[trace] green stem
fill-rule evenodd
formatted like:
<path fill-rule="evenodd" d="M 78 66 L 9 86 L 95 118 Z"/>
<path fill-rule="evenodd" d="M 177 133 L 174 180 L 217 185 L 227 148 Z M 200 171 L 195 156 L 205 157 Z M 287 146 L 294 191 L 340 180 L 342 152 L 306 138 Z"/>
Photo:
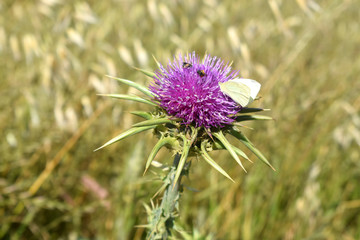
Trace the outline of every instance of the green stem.
<path fill-rule="evenodd" d="M 181 179 L 181 175 L 178 180 L 174 186 L 174 179 L 181 155 L 180 154 L 176 154 L 174 158 L 173 165 L 169 174 L 170 178 L 170 183 L 167 187 L 164 193 L 162 201 L 160 206 L 163 210 L 164 217 L 168 219 L 165 222 L 166 231 L 164 232 L 162 237 L 163 239 L 167 239 L 170 234 L 171 236 L 171 229 L 173 228 L 175 219 L 173 214 L 176 207 L 177 211 L 178 209 L 178 201 L 180 197 L 179 187 L 180 185 Z"/>
<path fill-rule="evenodd" d="M 181 176 L 184 174 L 181 174 L 177 182 L 174 183 L 175 176 L 181 155 L 177 153 L 174 158 L 173 165 L 166 178 L 165 177 L 165 182 L 166 186 L 160 206 L 152 210 L 151 215 L 149 219 L 149 231 L 147 235 L 147 239 L 162 239 L 164 240 L 171 236 L 171 231 L 174 226 L 174 221 L 177 216 L 176 212 L 178 211 L 178 203 L 180 196 L 180 188 Z M 185 165 L 182 171 L 186 171 L 189 166 Z"/>

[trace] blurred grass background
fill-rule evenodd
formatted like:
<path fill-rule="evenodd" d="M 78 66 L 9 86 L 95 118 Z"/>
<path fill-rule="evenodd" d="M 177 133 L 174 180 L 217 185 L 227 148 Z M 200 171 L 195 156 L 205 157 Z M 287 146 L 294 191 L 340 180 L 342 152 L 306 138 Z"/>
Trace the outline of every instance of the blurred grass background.
<path fill-rule="evenodd" d="M 146 156 L 156 142 L 150 132 L 130 138 L 96 153 L 92 151 L 139 120 L 128 113 L 132 110 L 148 110 L 148 106 L 98 97 L 97 93 L 138 93 L 103 76 L 107 74 L 130 79 L 148 85 L 149 79 L 135 71 L 130 65 L 155 71 L 156 65 L 152 55 L 165 64 L 177 52 L 195 51 L 201 55 L 207 53 L 233 62 L 233 68 L 241 70 L 241 76 L 256 79 L 262 83 L 261 99 L 252 105 L 273 109 L 268 113 L 277 120 L 272 122 L 257 122 L 251 125 L 256 131 L 246 130 L 246 134 L 269 159 L 278 171 L 274 172 L 251 155 L 255 163 L 245 165 L 250 172 L 246 175 L 224 151 L 212 154 L 235 180 L 235 184 L 226 179 L 201 160 L 194 159 L 190 175 L 185 184 L 200 191 L 194 192 L 185 189 L 181 202 L 181 215 L 179 223 L 195 239 L 317 239 L 360 239 L 360 57 L 360 2 L 356 0 L 315 0 L 197 1 L 115 0 L 111 1 L 1 0 L 0 5 L 0 128 L 2 135 L 0 146 L 0 239 L 140 239 L 144 237 L 144 229 L 133 226 L 147 223 L 143 202 L 148 203 L 160 184 L 151 172 L 142 177 Z M 163 150 L 156 160 L 171 163 L 171 154 Z"/>

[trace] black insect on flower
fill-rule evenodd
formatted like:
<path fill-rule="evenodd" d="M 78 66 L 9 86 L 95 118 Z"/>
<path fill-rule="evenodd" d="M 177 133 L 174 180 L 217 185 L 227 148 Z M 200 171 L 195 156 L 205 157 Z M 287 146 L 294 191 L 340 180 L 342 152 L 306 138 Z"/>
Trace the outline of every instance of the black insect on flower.
<path fill-rule="evenodd" d="M 182 67 L 186 69 L 193 67 L 191 66 L 193 65 L 187 62 L 183 62 L 183 63 Z"/>
<path fill-rule="evenodd" d="M 204 77 L 206 74 L 204 70 L 198 70 L 197 72 L 200 77 Z"/>

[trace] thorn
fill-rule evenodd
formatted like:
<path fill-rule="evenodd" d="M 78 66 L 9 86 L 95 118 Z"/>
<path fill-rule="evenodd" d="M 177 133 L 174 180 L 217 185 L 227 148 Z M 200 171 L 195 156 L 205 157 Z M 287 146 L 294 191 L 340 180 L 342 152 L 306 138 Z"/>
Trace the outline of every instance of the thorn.
<path fill-rule="evenodd" d="M 205 131 L 212 140 L 214 143 L 215 141 L 212 136 L 211 131 L 208 129 L 204 128 L 205 130 Z"/>
<path fill-rule="evenodd" d="M 158 66 L 159 68 L 160 66 L 161 65 L 155 57 L 156 56 L 152 55 L 153 59 L 154 59 Z"/>

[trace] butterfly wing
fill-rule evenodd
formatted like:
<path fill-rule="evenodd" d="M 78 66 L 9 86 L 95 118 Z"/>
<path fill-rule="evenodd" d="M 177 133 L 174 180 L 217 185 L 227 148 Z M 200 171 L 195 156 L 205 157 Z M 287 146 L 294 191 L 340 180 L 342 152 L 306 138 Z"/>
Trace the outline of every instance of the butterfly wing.
<path fill-rule="evenodd" d="M 224 83 L 219 83 L 220 88 L 223 93 L 227 95 L 243 107 L 245 107 L 253 101 L 256 97 L 261 87 L 261 84 L 254 80 L 250 79 L 235 78 Z"/>
<path fill-rule="evenodd" d="M 248 86 L 242 83 L 233 82 L 231 80 L 224 83 L 219 83 L 221 91 L 225 94 L 227 95 L 237 103 L 243 107 L 250 103 L 249 102 L 251 90 Z"/>
<path fill-rule="evenodd" d="M 259 92 L 261 87 L 261 84 L 258 82 L 254 80 L 250 79 L 237 78 L 232 80 L 230 80 L 237 83 L 244 84 L 250 88 L 250 99 L 248 104 L 249 104 L 254 101 L 254 100 Z"/>

